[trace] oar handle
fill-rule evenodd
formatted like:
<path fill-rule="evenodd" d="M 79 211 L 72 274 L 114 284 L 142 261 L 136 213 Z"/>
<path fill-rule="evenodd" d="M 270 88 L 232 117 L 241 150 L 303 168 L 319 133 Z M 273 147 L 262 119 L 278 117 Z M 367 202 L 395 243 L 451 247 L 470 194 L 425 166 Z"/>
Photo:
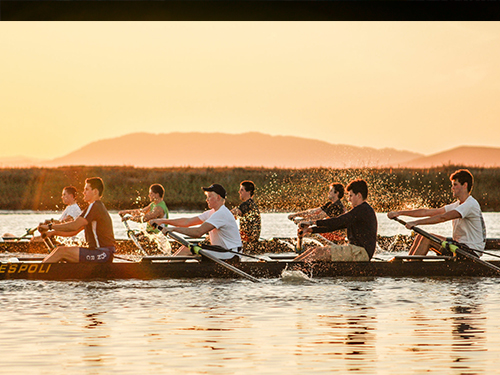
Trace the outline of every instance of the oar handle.
<path fill-rule="evenodd" d="M 300 254 L 303 252 L 303 238 L 304 236 L 303 229 L 307 227 L 308 225 L 299 222 L 298 225 L 298 226 L 297 245 L 296 251 L 299 255 Z"/>
<path fill-rule="evenodd" d="M 297 247 L 296 251 L 298 254 L 302 253 L 303 241 L 303 231 L 301 230 L 298 231 L 297 242 Z"/>

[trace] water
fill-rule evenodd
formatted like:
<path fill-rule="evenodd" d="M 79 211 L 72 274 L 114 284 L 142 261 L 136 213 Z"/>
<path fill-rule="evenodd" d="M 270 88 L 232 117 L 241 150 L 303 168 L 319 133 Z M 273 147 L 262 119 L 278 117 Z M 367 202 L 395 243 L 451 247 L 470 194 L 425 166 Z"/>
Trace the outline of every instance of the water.
<path fill-rule="evenodd" d="M 413 278 L 334 278 L 317 280 L 273 279 L 254 284 L 244 280 L 176 280 L 85 282 L 65 282 L 10 280 L 0 282 L 0 373 L 5 374 L 279 374 L 325 374 L 334 372 L 368 374 L 498 374 L 497 358 L 500 353 L 500 279 L 486 278 L 453 279 Z M 38 223 L 44 214 L 2 212 L 0 216 L 0 230 L 22 234 L 24 228 Z M 263 220 L 263 237 L 294 235 L 295 229 L 282 214 L 265 214 Z M 380 234 L 409 233 L 400 224 L 387 220 L 379 214 Z M 498 214 L 485 214 L 489 237 L 500 237 Z M 115 225 L 117 237 L 126 237 L 119 221 Z M 446 231 L 445 226 L 433 232 Z"/>

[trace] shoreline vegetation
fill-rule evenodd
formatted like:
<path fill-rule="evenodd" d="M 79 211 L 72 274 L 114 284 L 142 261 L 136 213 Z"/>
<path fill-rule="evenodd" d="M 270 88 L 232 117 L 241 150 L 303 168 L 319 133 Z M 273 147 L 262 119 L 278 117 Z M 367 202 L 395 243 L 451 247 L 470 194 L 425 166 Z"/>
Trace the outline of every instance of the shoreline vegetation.
<path fill-rule="evenodd" d="M 377 212 L 385 212 L 398 209 L 422 207 L 438 207 L 453 201 L 449 178 L 450 174 L 462 167 L 450 165 L 436 168 L 418 169 L 388 168 L 339 169 L 319 168 L 298 169 L 241 167 L 165 168 L 146 168 L 103 166 L 77 166 L 53 168 L 0 168 L 0 210 L 62 210 L 61 193 L 64 186 L 73 185 L 81 192 L 85 178 L 97 176 L 103 178 L 105 185 L 103 201 L 109 210 L 144 207 L 148 204 L 148 187 L 155 182 L 165 186 L 165 200 L 170 211 L 201 211 L 207 208 L 201 187 L 216 183 L 222 184 L 229 193 L 225 205 L 231 208 L 240 204 L 238 193 L 239 183 L 244 180 L 253 180 L 257 187 L 255 199 L 263 212 L 292 212 L 322 205 L 326 199 L 329 184 L 337 181 L 346 185 L 355 178 L 363 178 L 368 182 L 370 191 L 368 200 Z M 484 212 L 500 212 L 500 168 L 468 168 L 474 176 L 475 182 L 472 194 L 479 202 Z M 82 197 L 79 193 L 78 204 L 83 204 Z"/>

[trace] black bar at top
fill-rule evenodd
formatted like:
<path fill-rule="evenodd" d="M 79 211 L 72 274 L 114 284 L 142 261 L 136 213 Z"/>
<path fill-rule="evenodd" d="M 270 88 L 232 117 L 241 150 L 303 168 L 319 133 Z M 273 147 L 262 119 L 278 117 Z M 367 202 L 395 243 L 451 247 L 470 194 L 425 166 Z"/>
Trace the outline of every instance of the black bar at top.
<path fill-rule="evenodd" d="M 0 20 L 5 21 L 209 21 L 384 21 L 435 21 L 439 20 L 456 21 L 500 20 L 500 2 L 492 1 L 371 1 L 260 1 L 256 0 L 216 1 L 152 1 L 148 0 L 138 1 L 74 1 L 70 0 L 56 1 L 9 1 L 1 0 L 0 5 Z"/>

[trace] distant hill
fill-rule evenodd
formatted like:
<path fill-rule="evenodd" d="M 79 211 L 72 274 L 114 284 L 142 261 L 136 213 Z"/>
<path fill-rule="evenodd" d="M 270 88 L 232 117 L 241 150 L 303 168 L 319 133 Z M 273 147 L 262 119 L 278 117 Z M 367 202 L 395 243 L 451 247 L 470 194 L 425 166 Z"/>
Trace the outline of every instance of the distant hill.
<path fill-rule="evenodd" d="M 401 166 L 411 168 L 423 168 L 438 167 L 444 165 L 460 165 L 472 167 L 500 167 L 500 148 L 465 146 L 463 146 L 456 148 L 428 156 L 424 156 L 401 164 Z"/>
<path fill-rule="evenodd" d="M 0 158 L 0 168 L 27 168 L 35 166 L 39 166 L 42 162 L 42 160 L 41 159 L 37 159 L 20 156 L 16 156 L 14 157 L 10 157 Z"/>
<path fill-rule="evenodd" d="M 386 165 L 396 166 L 422 156 L 421 154 L 387 148 L 381 149 L 332 144 L 322 141 L 289 136 L 274 136 L 254 132 L 241 134 L 209 133 L 169 133 L 165 134 L 135 133 L 116 138 L 102 140 L 91 143 L 67 155 L 44 163 L 44 166 L 79 165 L 124 165 L 140 167 L 168 167 L 183 166 L 200 167 L 207 166 L 276 167 L 295 168 L 318 167 L 346 168 L 351 167 L 374 167 Z"/>

